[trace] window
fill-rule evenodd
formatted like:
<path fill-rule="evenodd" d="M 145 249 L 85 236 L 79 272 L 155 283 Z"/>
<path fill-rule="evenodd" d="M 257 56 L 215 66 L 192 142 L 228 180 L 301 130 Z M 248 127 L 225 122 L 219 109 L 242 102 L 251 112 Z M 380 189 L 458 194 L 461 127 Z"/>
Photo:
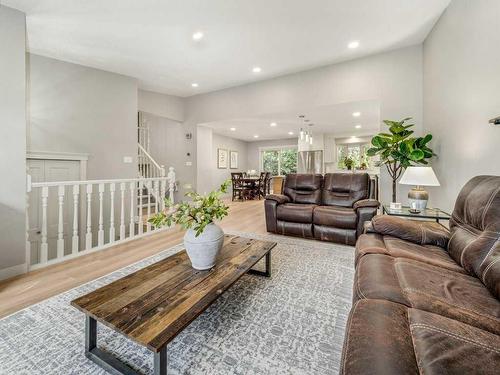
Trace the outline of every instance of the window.
<path fill-rule="evenodd" d="M 365 152 L 371 147 L 369 143 L 354 143 L 352 144 L 339 144 L 337 147 L 337 154 L 338 168 L 341 169 L 347 169 L 347 168 L 344 162 L 346 157 L 351 158 L 354 162 L 353 168 L 364 169 L 369 169 L 371 164 L 370 159 Z"/>
<path fill-rule="evenodd" d="M 269 148 L 260 149 L 260 161 L 261 171 L 270 172 L 272 176 L 284 175 L 297 172 L 297 148 L 293 146 L 285 146 L 287 147 Z"/>

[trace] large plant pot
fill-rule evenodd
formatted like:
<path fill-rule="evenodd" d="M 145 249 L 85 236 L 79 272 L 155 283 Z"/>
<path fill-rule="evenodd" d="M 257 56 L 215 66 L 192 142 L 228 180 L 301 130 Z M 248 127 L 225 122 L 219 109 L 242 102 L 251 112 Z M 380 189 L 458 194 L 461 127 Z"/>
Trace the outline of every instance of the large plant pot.
<path fill-rule="evenodd" d="M 224 233 L 221 228 L 212 223 L 205 227 L 204 231 L 197 237 L 195 236 L 196 232 L 190 228 L 185 234 L 184 239 L 184 244 L 187 253 L 192 263 L 192 267 L 198 270 L 206 270 L 212 268 L 215 264 L 217 256 L 223 245 L 224 239 Z"/>

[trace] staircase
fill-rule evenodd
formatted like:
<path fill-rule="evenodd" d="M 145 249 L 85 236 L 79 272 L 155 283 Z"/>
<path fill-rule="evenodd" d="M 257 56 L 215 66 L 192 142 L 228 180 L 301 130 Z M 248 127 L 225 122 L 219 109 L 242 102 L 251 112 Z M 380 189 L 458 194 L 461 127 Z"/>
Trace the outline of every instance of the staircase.
<path fill-rule="evenodd" d="M 165 167 L 157 162 L 150 153 L 150 130 L 146 121 L 142 119 L 141 113 L 139 113 L 138 136 L 138 177 L 145 180 L 138 186 L 137 197 L 137 218 L 138 230 L 150 230 L 150 225 L 147 220 L 155 213 L 158 212 L 158 208 L 161 206 L 166 195 L 165 189 L 161 189 L 161 184 L 156 184 L 149 179 L 165 178 L 166 174 Z"/>

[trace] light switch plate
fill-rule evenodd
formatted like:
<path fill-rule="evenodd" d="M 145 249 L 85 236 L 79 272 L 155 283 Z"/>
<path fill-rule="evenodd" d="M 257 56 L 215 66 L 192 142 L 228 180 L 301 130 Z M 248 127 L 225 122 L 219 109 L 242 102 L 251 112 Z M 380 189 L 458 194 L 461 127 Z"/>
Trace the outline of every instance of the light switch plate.
<path fill-rule="evenodd" d="M 192 189 L 192 185 L 190 184 L 185 184 L 183 185 L 184 189 Z"/>
<path fill-rule="evenodd" d="M 192 162 L 190 161 L 188 161 L 184 164 L 187 166 L 192 166 Z"/>
<path fill-rule="evenodd" d="M 130 156 L 124 156 L 123 158 L 123 162 L 129 164 L 133 163 L 133 158 Z"/>

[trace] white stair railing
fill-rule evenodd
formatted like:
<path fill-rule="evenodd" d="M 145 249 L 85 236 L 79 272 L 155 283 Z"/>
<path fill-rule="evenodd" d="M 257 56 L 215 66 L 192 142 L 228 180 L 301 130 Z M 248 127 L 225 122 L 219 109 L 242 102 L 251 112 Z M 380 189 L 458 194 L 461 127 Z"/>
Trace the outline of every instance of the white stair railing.
<path fill-rule="evenodd" d="M 165 167 L 156 162 L 156 161 L 144 147 L 138 142 L 138 165 L 139 177 L 148 178 L 165 177 Z"/>
<path fill-rule="evenodd" d="M 26 214 L 27 244 L 26 251 L 30 270 L 56 263 L 156 232 L 162 229 L 153 227 L 147 220 L 150 216 L 165 209 L 164 198 L 167 194 L 173 198 L 173 183 L 165 175 L 151 178 L 48 182 L 31 183 L 31 178 L 27 178 L 27 202 L 39 202 L 40 207 L 29 203 Z M 138 192 L 142 191 L 143 186 L 154 193 L 155 203 L 147 206 L 147 217 L 144 217 L 142 199 L 137 199 Z M 152 196 L 148 194 L 150 203 Z M 115 218 L 119 218 L 119 222 L 115 222 Z M 133 214 L 139 212 L 138 217 Z"/>

